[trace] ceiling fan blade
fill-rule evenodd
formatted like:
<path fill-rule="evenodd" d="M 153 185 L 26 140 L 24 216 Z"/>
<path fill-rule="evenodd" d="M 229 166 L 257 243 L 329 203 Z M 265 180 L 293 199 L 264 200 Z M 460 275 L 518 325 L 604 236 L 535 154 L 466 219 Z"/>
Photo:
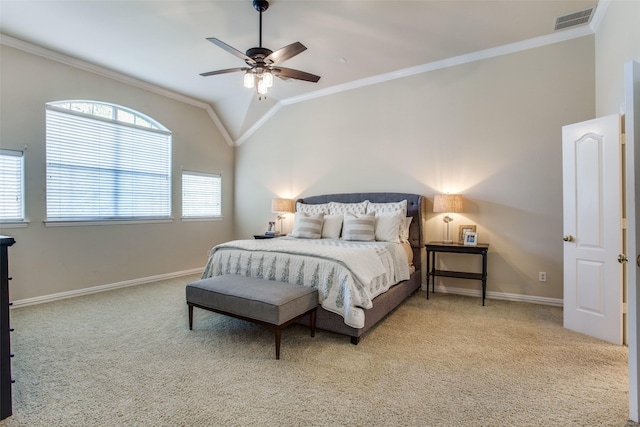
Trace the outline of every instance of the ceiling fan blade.
<path fill-rule="evenodd" d="M 281 67 L 277 67 L 272 69 L 272 74 L 281 78 L 290 78 L 312 82 L 318 82 L 321 77 L 313 74 L 293 69 Z"/>
<path fill-rule="evenodd" d="M 250 65 L 254 65 L 255 61 L 244 53 L 223 42 L 216 38 L 207 38 L 207 40 L 228 52 L 235 56 L 236 56 L 246 62 Z"/>
<path fill-rule="evenodd" d="M 249 70 L 249 68 L 247 67 L 239 67 L 237 68 L 225 69 L 214 71 L 212 71 L 199 74 L 204 77 L 209 76 L 223 74 Z"/>
<path fill-rule="evenodd" d="M 307 49 L 304 45 L 299 42 L 295 42 L 276 51 L 267 56 L 264 60 L 267 64 L 274 64 L 285 61 L 299 54 Z"/>

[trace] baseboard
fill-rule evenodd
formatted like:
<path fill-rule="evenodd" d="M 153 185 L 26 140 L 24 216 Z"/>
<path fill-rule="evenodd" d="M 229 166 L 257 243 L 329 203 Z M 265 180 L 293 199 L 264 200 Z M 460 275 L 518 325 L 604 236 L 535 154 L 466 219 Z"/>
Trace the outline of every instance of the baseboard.
<path fill-rule="evenodd" d="M 16 308 L 45 303 L 85 295 L 126 287 L 166 280 L 196 274 L 200 274 L 203 268 L 196 268 L 194 269 L 141 278 L 115 283 L 102 285 L 70 291 L 30 298 L 12 301 L 12 308 Z"/>
<path fill-rule="evenodd" d="M 490 291 L 486 291 L 486 298 L 489 299 L 505 300 L 519 302 L 524 302 L 552 306 L 563 307 L 563 299 L 544 297 L 518 294 L 498 292 Z M 481 290 L 477 289 L 476 290 L 472 289 L 459 288 L 440 286 L 436 286 L 434 290 L 438 293 L 445 293 L 477 297 L 481 299 L 482 295 Z M 423 284 L 422 289 L 426 289 L 426 285 Z"/>
<path fill-rule="evenodd" d="M 201 273 L 202 268 L 194 268 L 196 269 L 187 270 L 125 281 L 71 291 L 12 301 L 12 308 L 16 308 L 44 303 L 121 288 L 176 278 Z M 563 299 L 488 291 L 485 298 L 511 301 L 532 303 L 552 306 L 563 307 Z M 482 295 L 480 290 L 438 286 L 434 289 L 439 293 L 445 293 L 477 297 L 481 298 Z M 421 288 L 426 290 L 426 285 L 422 284 Z"/>

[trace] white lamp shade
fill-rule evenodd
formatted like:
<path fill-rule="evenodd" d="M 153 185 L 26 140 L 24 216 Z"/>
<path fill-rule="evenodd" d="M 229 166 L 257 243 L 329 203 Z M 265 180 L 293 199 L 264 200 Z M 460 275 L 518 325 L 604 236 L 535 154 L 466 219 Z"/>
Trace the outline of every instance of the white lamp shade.
<path fill-rule="evenodd" d="M 433 212 L 440 213 L 453 213 L 462 212 L 462 199 L 461 195 L 453 194 L 435 194 L 434 199 Z"/>
<path fill-rule="evenodd" d="M 291 213 L 295 212 L 294 206 L 294 202 L 292 199 L 278 198 L 273 198 L 272 201 L 272 212 L 277 213 Z"/>

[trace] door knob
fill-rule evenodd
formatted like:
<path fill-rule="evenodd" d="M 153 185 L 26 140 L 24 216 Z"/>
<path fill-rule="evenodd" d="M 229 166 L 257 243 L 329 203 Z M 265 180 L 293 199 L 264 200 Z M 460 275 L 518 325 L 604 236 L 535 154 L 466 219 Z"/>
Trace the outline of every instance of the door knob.
<path fill-rule="evenodd" d="M 619 254 L 617 259 L 620 264 L 624 263 L 628 261 L 628 257 L 627 256 L 623 254 Z"/>
<path fill-rule="evenodd" d="M 637 260 L 637 266 L 640 267 L 640 255 L 638 255 Z"/>
<path fill-rule="evenodd" d="M 573 241 L 573 236 L 569 235 L 565 235 L 563 238 L 563 239 L 565 242 L 569 242 Z"/>

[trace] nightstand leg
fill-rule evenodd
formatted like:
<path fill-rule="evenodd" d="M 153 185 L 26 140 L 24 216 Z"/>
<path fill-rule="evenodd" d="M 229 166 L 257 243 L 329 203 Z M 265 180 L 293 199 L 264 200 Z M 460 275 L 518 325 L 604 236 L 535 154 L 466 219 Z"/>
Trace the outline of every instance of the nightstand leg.
<path fill-rule="evenodd" d="M 426 259 L 427 264 L 426 273 L 426 298 L 429 299 L 429 288 L 431 277 L 431 273 L 430 260 L 431 252 L 427 250 Z"/>
<path fill-rule="evenodd" d="M 486 287 L 487 275 L 487 251 L 482 252 L 482 305 L 485 306 Z"/>
<path fill-rule="evenodd" d="M 436 265 L 436 253 L 434 250 L 432 253 L 432 267 L 431 265 L 432 271 L 432 293 L 435 293 L 435 276 L 434 272 Z"/>

